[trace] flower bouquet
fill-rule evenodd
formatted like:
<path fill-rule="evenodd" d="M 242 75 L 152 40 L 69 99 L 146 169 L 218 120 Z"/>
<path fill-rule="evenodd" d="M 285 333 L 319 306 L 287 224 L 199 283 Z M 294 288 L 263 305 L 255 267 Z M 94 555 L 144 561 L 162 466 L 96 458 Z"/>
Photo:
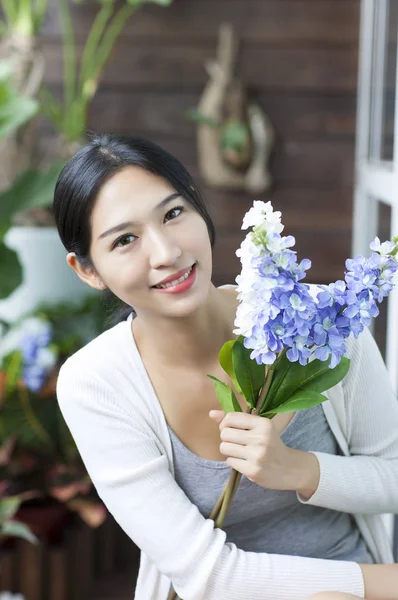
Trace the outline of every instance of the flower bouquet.
<path fill-rule="evenodd" d="M 328 398 L 323 394 L 343 379 L 349 370 L 350 362 L 346 355 L 346 339 L 353 334 L 356 338 L 379 312 L 377 305 L 393 288 L 392 280 L 397 269 L 398 237 L 383 243 L 377 238 L 369 245 L 373 252 L 369 259 L 361 256 L 346 260 L 345 280 L 326 285 L 312 286 L 301 282 L 312 263 L 307 259 L 297 262 L 296 252 L 292 250 L 296 240 L 291 236 L 282 237 L 281 212 L 274 212 L 270 202 L 256 201 L 243 220 L 242 229 L 252 227 L 237 252 L 243 269 L 237 278 L 239 303 L 236 316 L 234 332 L 238 337 L 225 343 L 219 353 L 220 365 L 230 378 L 235 389 L 212 376 L 218 400 L 224 412 L 242 412 L 235 391 L 246 400 L 247 412 L 271 419 L 278 413 L 286 413 L 317 406 Z M 221 527 L 240 483 L 241 474 L 232 468 L 231 475 L 210 516 L 216 527 Z M 169 600 L 176 598 L 175 592 L 170 592 Z"/>

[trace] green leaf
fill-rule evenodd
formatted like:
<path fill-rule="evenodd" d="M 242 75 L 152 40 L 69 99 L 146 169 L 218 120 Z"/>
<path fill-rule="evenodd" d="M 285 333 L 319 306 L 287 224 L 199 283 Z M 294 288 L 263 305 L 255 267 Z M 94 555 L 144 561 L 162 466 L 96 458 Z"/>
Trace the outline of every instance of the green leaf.
<path fill-rule="evenodd" d="M 26 540 L 34 544 L 38 544 L 38 539 L 30 530 L 26 525 L 20 522 L 16 521 L 6 521 L 1 528 L 1 533 L 6 536 L 11 537 L 18 537 Z"/>
<path fill-rule="evenodd" d="M 0 523 L 1 523 L 14 516 L 18 509 L 21 503 L 21 500 L 19 496 L 12 496 L 0 499 Z"/>
<path fill-rule="evenodd" d="M 168 6 L 172 4 L 173 0 L 127 0 L 128 4 L 129 4 L 138 8 L 139 7 L 143 4 L 148 3 L 153 3 L 162 6 Z"/>
<path fill-rule="evenodd" d="M 0 104 L 0 138 L 4 138 L 6 137 L 15 130 L 30 120 L 38 111 L 39 106 L 36 100 L 26 97 L 21 96 L 11 99 L 13 100 L 5 104 Z"/>
<path fill-rule="evenodd" d="M 23 277 L 22 268 L 17 255 L 14 251 L 7 247 L 4 243 L 0 241 L 0 269 L 1 273 L 0 284 L 0 299 L 7 298 L 22 282 Z"/>
<path fill-rule="evenodd" d="M 233 366 L 232 355 L 232 351 L 235 344 L 237 340 L 228 340 L 222 347 L 219 353 L 219 362 L 224 371 L 228 374 L 234 385 L 237 392 L 243 395 L 243 393 L 236 378 Z"/>
<path fill-rule="evenodd" d="M 293 412 L 304 409 L 314 407 L 327 400 L 327 397 L 317 392 L 309 390 L 303 390 L 294 395 L 285 403 L 261 415 L 265 417 L 270 417 L 276 414 L 282 413 Z"/>
<path fill-rule="evenodd" d="M 186 118 L 191 121 L 197 123 L 207 125 L 213 128 L 218 129 L 219 123 L 213 118 L 208 116 L 197 109 L 189 109 L 185 114 Z"/>
<path fill-rule="evenodd" d="M 243 123 L 236 121 L 230 121 L 223 127 L 221 137 L 221 144 L 223 148 L 229 149 L 233 149 L 239 151 L 245 147 L 249 140 L 249 132 L 247 126 Z"/>
<path fill-rule="evenodd" d="M 343 356 L 340 362 L 334 369 L 329 368 L 330 360 L 322 361 L 316 359 L 304 366 L 296 362 L 289 362 L 286 356 L 281 356 L 281 365 L 276 365 L 276 369 L 273 382 L 267 395 L 267 402 L 264 403 L 266 410 L 270 411 L 284 403 L 293 396 L 296 392 L 304 390 L 310 390 L 320 393 L 329 389 L 341 381 L 345 376 L 349 370 L 350 360 Z"/>
<path fill-rule="evenodd" d="M 226 384 L 215 377 L 208 375 L 207 376 L 214 381 L 215 388 L 218 400 L 224 412 L 242 412 L 240 405 L 232 389 Z"/>
<path fill-rule="evenodd" d="M 62 167 L 63 163 L 57 162 L 49 167 L 46 171 L 41 171 L 34 169 L 28 169 L 21 174 L 7 190 L 0 194 L 0 239 L 5 233 L 12 223 L 12 219 L 15 214 L 23 210 L 40 207 L 50 207 L 52 203 L 56 182 Z"/>
<path fill-rule="evenodd" d="M 255 408 L 257 403 L 258 393 L 264 384 L 265 378 L 265 365 L 257 365 L 256 361 L 250 358 L 251 350 L 244 347 L 244 345 L 239 338 L 232 347 L 232 361 L 234 373 L 239 385 L 246 400 L 251 407 Z"/>

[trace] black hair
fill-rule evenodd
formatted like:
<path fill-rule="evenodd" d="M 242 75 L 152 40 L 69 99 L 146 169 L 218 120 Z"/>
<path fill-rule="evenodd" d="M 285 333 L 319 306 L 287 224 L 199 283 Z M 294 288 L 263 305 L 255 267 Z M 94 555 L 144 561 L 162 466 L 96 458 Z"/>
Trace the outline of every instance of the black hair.
<path fill-rule="evenodd" d="M 216 238 L 214 226 L 197 186 L 184 166 L 171 154 L 153 142 L 140 137 L 125 137 L 108 134 L 93 135 L 91 140 L 77 151 L 62 169 L 57 181 L 54 194 L 53 211 L 60 239 L 68 252 L 75 252 L 78 261 L 85 267 L 93 266 L 89 251 L 91 240 L 90 218 L 96 198 L 102 186 L 115 174 L 127 166 L 138 166 L 147 171 L 167 180 L 173 187 L 200 215 L 206 223 L 212 247 Z M 113 324 L 123 320 L 132 312 L 132 307 L 119 300 L 118 313 L 112 318 Z"/>

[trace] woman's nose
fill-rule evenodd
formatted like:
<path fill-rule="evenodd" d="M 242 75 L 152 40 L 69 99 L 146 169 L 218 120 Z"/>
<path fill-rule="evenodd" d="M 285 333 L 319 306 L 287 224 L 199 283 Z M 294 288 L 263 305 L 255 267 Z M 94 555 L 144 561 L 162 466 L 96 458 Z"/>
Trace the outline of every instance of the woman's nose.
<path fill-rule="evenodd" d="M 182 253 L 180 246 L 173 237 L 164 233 L 157 232 L 151 234 L 148 241 L 149 245 L 150 267 L 155 269 L 164 266 L 172 266 L 178 259 Z"/>

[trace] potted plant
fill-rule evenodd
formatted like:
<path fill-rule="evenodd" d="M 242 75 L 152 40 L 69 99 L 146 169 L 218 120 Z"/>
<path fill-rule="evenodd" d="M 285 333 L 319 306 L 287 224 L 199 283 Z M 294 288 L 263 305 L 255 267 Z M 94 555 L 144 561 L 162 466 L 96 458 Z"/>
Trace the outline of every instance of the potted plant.
<path fill-rule="evenodd" d="M 12 515 L 21 516 L 20 504 L 29 506 L 62 507 L 61 513 L 77 512 L 90 525 L 98 525 L 104 520 L 104 510 L 97 498 L 91 496 L 92 488 L 90 480 L 56 402 L 55 389 L 59 368 L 67 357 L 103 330 L 103 308 L 97 298 L 91 297 L 78 307 L 63 305 L 40 308 L 10 326 L 3 324 L 5 329 L 0 344 L 0 498 L 14 496 L 19 499 L 7 504 L 14 509 Z M 32 531 L 41 536 L 40 525 L 30 523 Z"/>
<path fill-rule="evenodd" d="M 0 44 L 0 57 L 6 50 L 12 59 L 14 85 L 21 96 L 39 98 L 39 115 L 52 121 L 56 134 L 51 162 L 37 152 L 30 129 L 38 125 L 35 118 L 19 127 L 6 137 L 0 147 L 0 164 L 9 165 L 9 172 L 0 179 L 4 189 L 0 196 L 0 265 L 2 272 L 11 275 L 0 280 L 0 319 L 15 320 L 44 300 L 56 303 L 66 296 L 78 302 L 82 294 L 87 294 L 88 290 L 66 268 L 63 250 L 54 227 L 50 209 L 56 179 L 63 164 L 84 140 L 87 128 L 88 108 L 98 88 L 103 70 L 128 19 L 142 4 L 150 2 L 164 6 L 171 4 L 172 0 L 126 0 L 121 4 L 115 0 L 98 1 L 98 10 L 88 34 L 80 62 L 76 57 L 76 48 L 70 8 L 71 1 L 78 4 L 85 0 L 58 0 L 58 12 L 64 51 L 64 80 L 62 101 L 57 100 L 48 88 L 42 84 L 45 67 L 40 49 L 40 30 L 46 15 L 49 0 L 0 0 L 5 20 L 3 24 L 3 38 Z"/>

